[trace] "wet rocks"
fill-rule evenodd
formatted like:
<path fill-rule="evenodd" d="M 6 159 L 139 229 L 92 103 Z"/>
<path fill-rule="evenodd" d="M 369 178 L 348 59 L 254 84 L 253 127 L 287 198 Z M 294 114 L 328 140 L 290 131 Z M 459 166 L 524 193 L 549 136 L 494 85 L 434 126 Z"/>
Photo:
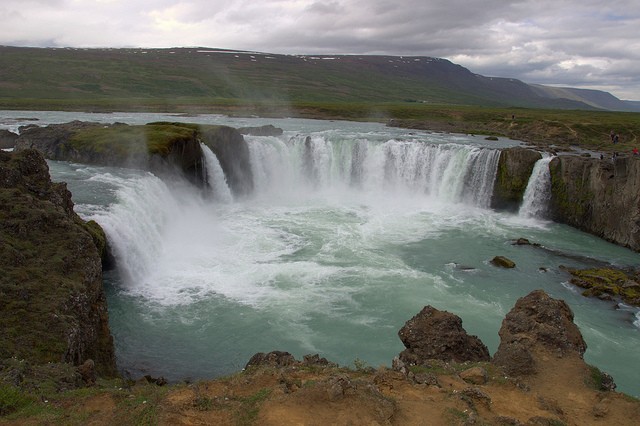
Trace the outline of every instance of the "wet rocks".
<path fill-rule="evenodd" d="M 216 156 L 224 173 L 228 183 L 234 195 L 239 196 L 244 196 L 250 194 L 254 188 L 252 169 L 250 162 L 250 156 L 248 144 L 240 133 L 236 129 L 226 126 L 211 126 L 201 129 L 201 137 L 204 144 L 206 144 Z"/>
<path fill-rule="evenodd" d="M 519 147 L 514 147 L 502 150 L 499 161 L 491 204 L 492 208 L 516 211 L 519 207 L 535 164 L 543 156 L 535 150 Z"/>
<path fill-rule="evenodd" d="M 440 311 L 430 306 L 425 306 L 422 311 L 412 318 L 399 330 L 398 335 L 406 348 L 399 356 L 399 360 L 408 365 L 421 365 L 432 359 L 460 362 L 471 361 L 489 361 L 489 354 L 487 348 L 477 337 L 468 335 L 462 327 L 462 320 L 457 316 L 445 311 Z"/>
<path fill-rule="evenodd" d="M 595 297 L 604 300 L 611 300 L 618 299 L 628 304 L 636 306 L 640 306 L 640 274 L 637 273 L 633 274 L 618 269 L 610 268 L 594 268 L 590 269 L 567 269 L 572 276 L 570 283 L 584 289 L 582 294 L 587 297 Z"/>
<path fill-rule="evenodd" d="M 489 262 L 495 266 L 509 269 L 514 268 L 515 268 L 516 264 L 511 260 L 503 256 L 496 256 Z"/>

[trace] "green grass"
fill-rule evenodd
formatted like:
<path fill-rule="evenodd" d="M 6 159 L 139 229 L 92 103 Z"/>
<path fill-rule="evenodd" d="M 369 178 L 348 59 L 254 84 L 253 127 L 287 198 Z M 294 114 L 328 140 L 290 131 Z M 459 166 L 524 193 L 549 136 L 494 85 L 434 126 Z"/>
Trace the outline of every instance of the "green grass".
<path fill-rule="evenodd" d="M 260 405 L 271 395 L 271 390 L 267 388 L 262 388 L 254 394 L 240 399 L 241 405 L 236 414 L 237 425 L 247 425 L 254 424 L 260 409 Z"/>
<path fill-rule="evenodd" d="M 122 158 L 138 155 L 157 154 L 164 156 L 168 155 L 173 145 L 180 142 L 191 140 L 196 132 L 195 126 L 164 123 L 156 123 L 142 126 L 126 126 L 92 127 L 77 131 L 71 138 L 69 144 L 71 148 L 81 151 L 92 151 L 100 154 L 107 153 Z"/>

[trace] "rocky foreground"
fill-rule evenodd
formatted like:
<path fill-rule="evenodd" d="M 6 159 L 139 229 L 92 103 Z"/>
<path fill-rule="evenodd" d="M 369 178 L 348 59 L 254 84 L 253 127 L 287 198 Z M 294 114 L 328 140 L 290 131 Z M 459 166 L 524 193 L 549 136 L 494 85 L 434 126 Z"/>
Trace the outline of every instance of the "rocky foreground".
<path fill-rule="evenodd" d="M 317 355 L 309 355 L 300 360 L 285 352 L 258 353 L 251 358 L 243 371 L 222 379 L 166 386 L 164 380 L 148 377 L 135 382 L 123 380 L 99 381 L 82 390 L 57 392 L 52 387 L 35 389 L 29 393 L 3 385 L 4 396 L 0 424 L 94 424 L 236 425 L 241 424 L 282 425 L 578 425 L 635 425 L 640 417 L 640 401 L 615 391 L 615 385 L 609 376 L 586 364 L 582 358 L 586 345 L 573 321 L 572 312 L 563 301 L 552 299 L 542 291 L 535 291 L 519 300 L 503 321 L 500 331 L 501 344 L 492 359 L 482 341 L 466 333 L 458 316 L 427 306 L 397 333 L 407 349 L 393 360 L 392 367 L 371 368 L 356 360 L 354 369 L 342 368 Z M 13 389 L 13 405 L 6 405 L 8 389 Z M 14 371 L 5 367 L 2 373 L 3 382 Z M 22 379 L 26 382 L 33 370 L 26 370 Z"/>

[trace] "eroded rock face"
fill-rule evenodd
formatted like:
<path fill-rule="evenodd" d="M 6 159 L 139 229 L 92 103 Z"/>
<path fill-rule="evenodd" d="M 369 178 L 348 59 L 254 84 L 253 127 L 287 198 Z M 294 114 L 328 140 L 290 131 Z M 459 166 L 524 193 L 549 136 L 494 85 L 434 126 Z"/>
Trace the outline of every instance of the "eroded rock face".
<path fill-rule="evenodd" d="M 169 123 L 152 123 L 142 126 L 131 126 L 121 123 L 108 124 L 77 121 L 66 123 L 49 125 L 45 127 L 33 126 L 22 128 L 15 145 L 15 150 L 35 149 L 41 152 L 47 159 L 69 161 L 90 164 L 146 169 L 158 174 L 181 172 L 187 180 L 195 184 L 203 184 L 204 168 L 203 155 L 197 135 L 197 130 L 194 126 Z"/>
<path fill-rule="evenodd" d="M 241 196 L 250 194 L 253 190 L 253 178 L 250 160 L 250 155 L 248 145 L 241 134 L 236 129 L 226 126 L 217 126 L 203 130 L 202 137 L 203 141 L 212 151 L 216 156 L 224 173 L 228 183 L 234 195 Z"/>
<path fill-rule="evenodd" d="M 14 148 L 16 140 L 18 137 L 18 135 L 5 129 L 0 129 L 0 149 Z"/>
<path fill-rule="evenodd" d="M 564 301 L 551 298 L 543 290 L 536 290 L 517 301 L 513 309 L 508 313 L 503 321 L 499 334 L 501 341 L 498 349 L 493 358 L 494 363 L 504 367 L 507 373 L 511 375 L 525 375 L 535 373 L 537 368 L 536 353 L 540 351 L 549 352 L 556 356 L 561 357 L 571 354 L 576 354 L 581 358 L 587 347 L 578 328 L 573 322 L 573 313 L 569 307 Z"/>
<path fill-rule="evenodd" d="M 64 362 L 79 365 L 90 359 L 94 359 L 98 373 L 109 375 L 116 373 L 113 343 L 108 324 L 106 300 L 102 285 L 101 259 L 91 233 L 84 222 L 74 213 L 70 194 L 64 183 L 52 183 L 49 178 L 48 167 L 41 154 L 34 150 L 29 149 L 11 154 L 0 151 L 0 295 L 0 358 L 17 357 L 35 364 L 49 362 L 55 363 Z"/>
<path fill-rule="evenodd" d="M 425 306 L 422 311 L 412 318 L 399 330 L 398 335 L 406 348 L 400 355 L 400 360 L 409 365 L 421 365 L 432 359 L 460 362 L 471 361 L 488 361 L 490 357 L 486 346 L 475 336 L 469 336 L 462 327 L 462 320 L 455 315 L 445 311 L 440 311 L 430 306 Z"/>
<path fill-rule="evenodd" d="M 555 221 L 567 224 L 610 241 L 630 248 L 636 251 L 640 251 L 640 157 L 617 157 L 614 161 L 565 155 L 554 158 L 549 164 L 552 184 L 552 194 L 550 202 L 550 216 Z"/>
<path fill-rule="evenodd" d="M 498 164 L 498 168 L 491 205 L 491 208 L 511 210 L 516 211 L 520 205 L 535 163 L 542 158 L 541 154 L 535 150 L 519 147 L 515 147 L 502 150 Z"/>

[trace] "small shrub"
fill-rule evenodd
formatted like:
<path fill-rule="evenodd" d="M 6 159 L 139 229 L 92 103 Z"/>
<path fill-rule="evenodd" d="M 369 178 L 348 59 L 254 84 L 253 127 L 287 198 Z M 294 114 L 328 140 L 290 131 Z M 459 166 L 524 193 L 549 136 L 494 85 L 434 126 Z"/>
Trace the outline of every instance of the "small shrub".
<path fill-rule="evenodd" d="M 4 416 L 15 412 L 23 408 L 28 406 L 34 402 L 33 398 L 13 386 L 0 385 L 0 416 Z"/>

